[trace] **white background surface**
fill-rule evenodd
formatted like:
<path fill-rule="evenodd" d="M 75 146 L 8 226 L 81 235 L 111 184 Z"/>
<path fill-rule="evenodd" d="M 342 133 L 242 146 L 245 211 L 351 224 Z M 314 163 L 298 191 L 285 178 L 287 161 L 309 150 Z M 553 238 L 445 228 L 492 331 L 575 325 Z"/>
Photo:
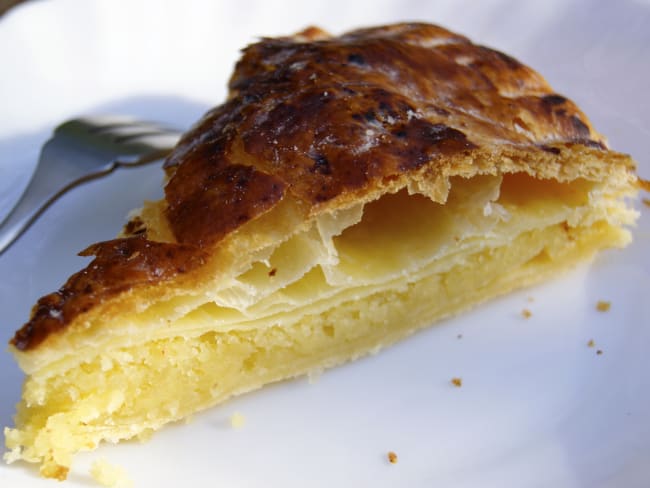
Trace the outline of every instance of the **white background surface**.
<path fill-rule="evenodd" d="M 533 487 L 646 487 L 650 485 L 650 291 L 650 209 L 644 208 L 632 247 L 602 254 L 596 262 L 548 284 L 501 299 L 435 327 L 373 357 L 324 373 L 314 385 L 303 379 L 266 388 L 196 416 L 192 424 L 167 427 L 143 445 L 133 441 L 79 456 L 66 486 L 93 486 L 87 466 L 100 456 L 125 467 L 138 486 L 286 486 Z M 82 113 L 123 113 L 167 122 L 184 128 L 224 97 L 226 83 L 240 48 L 262 36 L 287 34 L 314 23 L 337 34 L 353 27 L 403 20 L 433 21 L 509 53 L 542 72 L 557 90 L 578 102 L 613 147 L 636 157 L 642 177 L 650 178 L 650 4 L 645 1 L 384 1 L 273 2 L 269 1 L 134 1 L 44 0 L 18 7 L 0 20 L 0 219 L 7 211 L 30 176 L 40 147 L 56 123 Z M 120 227 L 128 210 L 159 194 L 161 175 L 156 167 L 119 173 L 68 195 L 0 259 L 0 338 L 5 342 L 25 320 L 36 298 L 53 290 L 86 261 L 73 255 L 91 242 L 112 237 Z M 22 378 L 8 352 L 0 352 L 0 425 L 10 425 Z M 54 486 L 54 482 L 39 479 L 31 466 L 0 464 L 0 487 Z M 237 410 L 248 420 L 242 429 L 231 429 L 229 417 Z M 593 308 L 598 300 L 611 300 L 613 309 L 603 315 Z M 397 466 L 386 462 L 389 449 L 399 454 Z M 449 385 L 453 376 L 464 378 L 460 390 Z M 529 320 L 521 317 L 523 307 L 534 312 Z M 585 346 L 593 338 L 597 348 Z"/>

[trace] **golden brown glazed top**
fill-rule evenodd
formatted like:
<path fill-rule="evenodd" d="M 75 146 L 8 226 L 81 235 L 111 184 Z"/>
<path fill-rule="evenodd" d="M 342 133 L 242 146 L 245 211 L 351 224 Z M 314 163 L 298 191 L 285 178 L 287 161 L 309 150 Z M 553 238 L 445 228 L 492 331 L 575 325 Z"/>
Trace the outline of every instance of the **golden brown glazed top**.
<path fill-rule="evenodd" d="M 313 28 L 292 38 L 266 39 L 245 49 L 230 82 L 231 98 L 210 112 L 183 138 L 166 165 L 177 168 L 166 189 L 169 222 L 178 241 L 202 245 L 210 244 L 275 204 L 287 190 L 296 198 L 312 206 L 368 186 L 376 179 L 388 178 L 434 162 L 438 157 L 483 146 L 507 143 L 528 145 L 567 141 L 603 146 L 586 118 L 571 101 L 555 94 L 540 75 L 505 54 L 472 43 L 467 39 L 436 26 L 421 24 L 402 24 L 354 31 L 337 38 Z"/>
<path fill-rule="evenodd" d="M 184 136 L 165 164 L 171 178 L 165 190 L 169 224 L 178 243 L 153 243 L 140 236 L 97 244 L 85 252 L 98 256 L 86 269 L 72 276 L 61 290 L 40 299 L 30 319 L 11 341 L 20 350 L 30 350 L 93 306 L 138 285 L 166 281 L 201 264 L 208 248 L 241 225 L 270 210 L 288 194 L 313 209 L 347 195 L 359 193 L 381 181 L 387 181 L 427 165 L 433 167 L 459 154 L 511 145 L 554 154 L 561 153 L 556 142 L 583 144 L 605 149 L 604 143 L 574 103 L 553 92 L 540 75 L 507 55 L 479 45 L 439 27 L 423 24 L 400 24 L 354 31 L 335 38 L 314 27 L 292 37 L 267 39 L 246 48 L 230 82 L 230 100 L 209 112 Z"/>

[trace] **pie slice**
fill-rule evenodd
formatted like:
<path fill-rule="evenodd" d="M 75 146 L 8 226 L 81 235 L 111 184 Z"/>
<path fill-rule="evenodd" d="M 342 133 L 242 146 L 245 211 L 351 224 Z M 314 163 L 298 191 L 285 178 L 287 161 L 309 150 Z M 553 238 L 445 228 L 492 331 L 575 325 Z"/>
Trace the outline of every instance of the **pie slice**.
<path fill-rule="evenodd" d="M 636 213 L 627 202 L 641 186 L 630 157 L 612 151 L 573 102 L 555 93 L 539 74 L 510 57 L 431 24 L 402 24 L 357 30 L 335 38 L 314 27 L 292 37 L 266 39 L 245 49 L 231 80 L 228 100 L 205 115 L 183 138 L 165 163 L 168 178 L 164 200 L 146 203 L 117 239 L 92 245 L 81 254 L 95 258 L 57 291 L 38 300 L 29 321 L 11 339 L 11 349 L 27 376 L 14 427 L 6 430 L 7 460 L 40 463 L 43 476 L 64 479 L 76 452 L 148 433 L 205 408 L 268 383 L 331 367 L 373 352 L 439 320 L 511 290 L 544 280 L 592 257 L 600 249 L 627 245 Z"/>

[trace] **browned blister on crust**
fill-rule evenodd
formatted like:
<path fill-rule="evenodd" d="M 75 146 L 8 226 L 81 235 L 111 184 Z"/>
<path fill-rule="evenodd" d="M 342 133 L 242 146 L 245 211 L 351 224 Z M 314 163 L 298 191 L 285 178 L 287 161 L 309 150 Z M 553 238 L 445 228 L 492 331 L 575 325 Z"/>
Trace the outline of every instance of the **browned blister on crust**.
<path fill-rule="evenodd" d="M 606 143 L 572 101 L 556 94 L 539 74 L 507 55 L 479 45 L 439 27 L 416 23 L 357 30 L 334 38 L 314 27 L 292 37 L 265 39 L 245 49 L 230 82 L 229 101 L 207 113 L 182 139 L 165 164 L 170 178 L 165 190 L 165 215 L 177 243 L 154 243 L 141 237 L 98 244 L 91 248 L 98 257 L 84 270 L 73 276 L 60 291 L 40 299 L 29 322 L 18 332 L 12 342 L 18 349 L 28 350 L 108 298 L 144 285 L 151 286 L 174 279 L 178 274 L 199 268 L 207 253 L 243 225 L 263 215 L 289 197 L 311 214 L 337 205 L 392 180 L 417 173 L 449 176 L 463 166 L 466 175 L 489 171 L 479 165 L 495 165 L 495 160 L 506 155 L 508 160 L 520 159 L 530 166 L 530 174 L 544 174 L 546 162 L 553 161 L 552 175 L 561 175 L 572 155 L 606 150 Z M 631 165 L 626 156 L 611 153 L 617 164 Z"/>

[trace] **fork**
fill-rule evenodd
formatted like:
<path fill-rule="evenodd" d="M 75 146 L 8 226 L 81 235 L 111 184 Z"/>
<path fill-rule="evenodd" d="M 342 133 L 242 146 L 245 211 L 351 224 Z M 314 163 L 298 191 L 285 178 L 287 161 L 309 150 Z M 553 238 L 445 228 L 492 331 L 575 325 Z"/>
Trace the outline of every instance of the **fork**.
<path fill-rule="evenodd" d="M 79 118 L 67 121 L 55 128 L 53 135 L 42 148 L 37 167 L 28 186 L 15 207 L 0 226 L 0 256 L 5 251 L 58 199 L 70 190 L 86 182 L 108 175 L 120 167 L 134 167 L 160 160 L 168 154 L 180 139 L 180 132 L 155 123 L 138 121 L 128 117 L 103 116 Z"/>

